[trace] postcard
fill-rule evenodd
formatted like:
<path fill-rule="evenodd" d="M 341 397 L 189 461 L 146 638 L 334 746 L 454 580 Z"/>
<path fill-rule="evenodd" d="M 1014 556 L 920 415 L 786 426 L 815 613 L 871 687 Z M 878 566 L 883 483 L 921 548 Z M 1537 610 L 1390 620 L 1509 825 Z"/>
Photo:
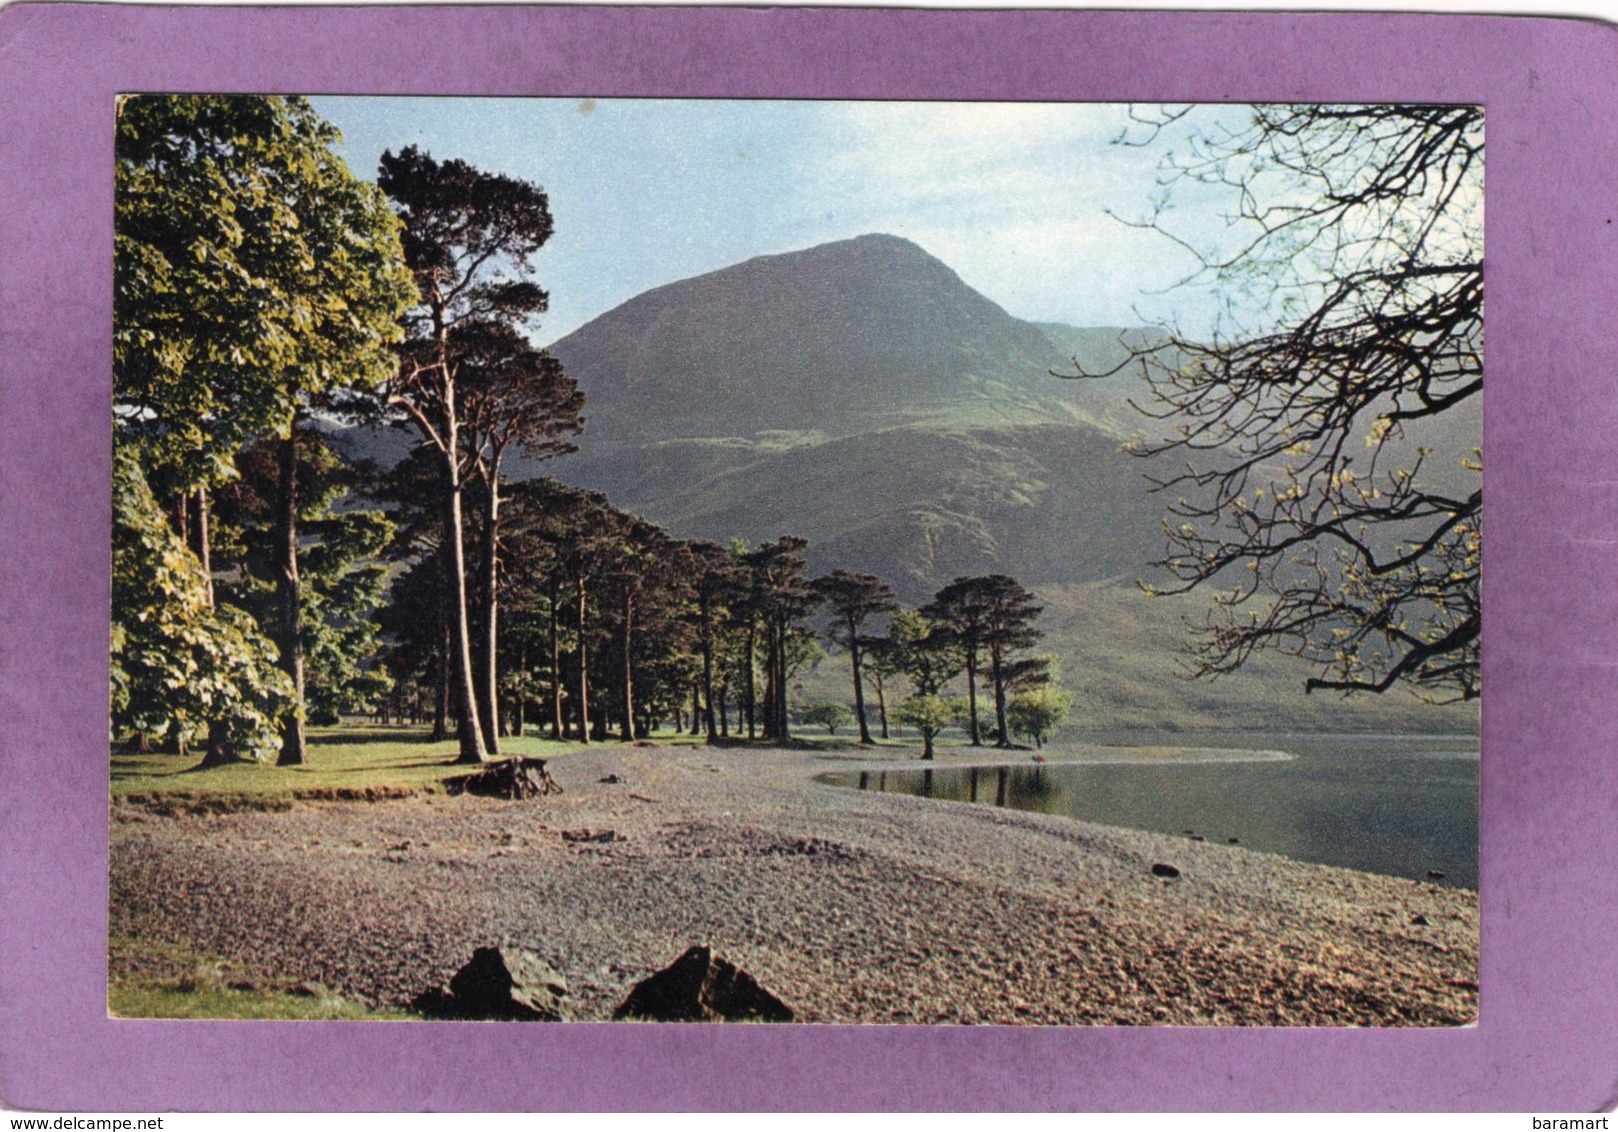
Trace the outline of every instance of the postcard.
<path fill-rule="evenodd" d="M 1579 109 L 1581 72 L 1546 60 L 1614 64 L 1594 28 L 1487 18 L 509 8 L 472 11 L 115 9 L 79 38 L 92 70 L 45 65 L 5 95 L 33 192 L 13 213 L 5 306 L 13 357 L 8 524 L 28 533 L 6 624 L 53 649 L 9 650 L 5 692 L 36 753 L 9 752 L 8 876 L 41 878 L 72 927 L 41 974 L 41 914 L 8 915 L 6 981 L 46 1041 L 7 1057 L 11 1103 L 81 1108 L 981 1107 L 980 1074 L 1011 1107 L 1162 1108 L 1146 1059 L 1175 1060 L 1174 1108 L 1596 1108 L 1604 1100 L 1602 1007 L 1617 986 L 1598 925 L 1612 844 L 1602 685 L 1610 596 L 1600 246 L 1611 225 L 1587 190 L 1612 142 Z M 288 1039 L 319 1056 L 300 1082 L 148 1079 L 124 1051 L 157 1026 L 170 1046 L 252 1051 Z M 544 1082 L 473 1079 L 477 1059 L 518 1047 L 552 1067 Z M 637 1065 L 628 1084 L 553 1089 L 570 1059 Z M 771 1090 L 684 1075 L 715 1055 L 770 1067 Z M 878 1064 L 923 1055 L 972 1069 L 901 1089 Z M 13 53 L 86 10 L 13 8 Z M 1039 59 L 1078 41 L 1111 44 L 1090 72 L 1053 74 Z M 66 152 L 38 148 L 46 121 L 98 130 Z M 359 1090 L 346 1070 L 387 1047 L 393 1070 Z M 398 67 L 430 44 L 479 68 Z M 1397 43 L 1416 63 L 1325 47 Z M 453 1051 L 431 1091 L 409 1067 Z M 1278 73 L 1259 46 L 1281 36 L 1295 47 Z M 1319 1074 L 1326 1049 L 1353 1059 L 1352 1074 Z"/>

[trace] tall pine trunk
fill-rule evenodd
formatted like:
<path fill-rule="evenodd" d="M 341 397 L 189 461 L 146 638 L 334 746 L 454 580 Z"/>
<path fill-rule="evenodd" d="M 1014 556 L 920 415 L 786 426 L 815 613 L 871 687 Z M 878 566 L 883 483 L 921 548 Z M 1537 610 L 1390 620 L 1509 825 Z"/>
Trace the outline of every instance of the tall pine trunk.
<path fill-rule="evenodd" d="M 881 671 L 873 671 L 873 680 L 877 701 L 881 738 L 886 741 L 890 738 L 888 717 L 885 700 L 885 682 Z"/>
<path fill-rule="evenodd" d="M 779 739 L 775 712 L 777 695 L 776 683 L 777 663 L 777 640 L 773 618 L 767 618 L 765 625 L 765 677 L 762 728 L 763 738 L 767 741 Z"/>
<path fill-rule="evenodd" d="M 756 677 L 756 618 L 750 618 L 746 638 L 746 677 L 745 700 L 746 728 L 749 741 L 757 740 L 756 702 L 757 698 Z"/>
<path fill-rule="evenodd" d="M 498 667 L 498 473 L 493 473 L 487 485 L 487 509 L 479 540 L 479 579 L 481 612 L 476 663 L 477 711 L 486 753 L 491 756 L 499 756 Z"/>
<path fill-rule="evenodd" d="M 518 670 L 521 675 L 511 706 L 512 712 L 511 733 L 514 738 L 521 738 L 524 734 L 526 719 L 527 682 L 530 677 L 528 666 L 528 644 L 525 638 L 519 649 Z"/>
<path fill-rule="evenodd" d="M 282 744 L 277 760 L 279 766 L 300 766 L 306 761 L 305 712 L 305 687 L 297 529 L 297 437 L 295 423 L 285 439 L 279 442 L 279 467 L 274 551 L 278 606 L 277 643 L 280 653 L 280 665 L 292 682 L 294 693 L 293 708 L 282 722 Z"/>
<path fill-rule="evenodd" d="M 857 627 L 854 617 L 850 616 L 847 620 L 855 697 L 855 712 L 859 727 L 860 741 L 863 745 L 874 745 L 874 741 L 870 733 L 866 718 L 861 669 L 861 657 Z"/>
<path fill-rule="evenodd" d="M 587 617 L 587 593 L 585 579 L 581 576 L 576 578 L 577 594 L 577 621 L 578 641 L 576 650 L 577 672 L 577 694 L 576 715 L 581 743 L 586 744 L 590 742 L 590 722 L 588 700 L 588 654 L 585 634 Z"/>
<path fill-rule="evenodd" d="M 459 478 L 457 429 L 453 414 L 449 414 L 447 451 L 443 453 L 445 526 L 448 573 L 446 581 L 453 665 L 452 686 L 458 718 L 457 729 L 460 747 L 457 763 L 481 764 L 485 758 L 485 743 L 478 717 L 468 613 L 468 592 L 463 542 L 462 485 Z M 453 390 L 451 386 L 449 402 L 453 405 Z"/>
<path fill-rule="evenodd" d="M 718 739 L 718 730 L 715 717 L 714 702 L 712 612 L 706 592 L 701 597 L 700 616 L 701 620 L 702 681 L 704 704 L 704 724 L 707 744 L 715 744 Z"/>
<path fill-rule="evenodd" d="M 633 742 L 634 736 L 633 627 L 634 604 L 631 588 L 625 584 L 621 600 L 621 638 L 620 642 L 622 695 L 621 704 L 620 739 L 625 742 Z"/>
<path fill-rule="evenodd" d="M 997 725 L 997 746 L 1003 748 L 1010 746 L 1006 716 L 1006 704 L 1000 650 L 996 647 L 991 647 L 990 653 L 991 661 L 991 674 L 994 690 Z"/>
<path fill-rule="evenodd" d="M 435 691 L 434 717 L 431 735 L 432 741 L 440 741 L 447 737 L 452 694 L 451 689 L 451 628 L 447 610 L 448 603 L 445 587 L 442 583 L 439 587 L 439 627 L 437 679 Z M 448 576 L 448 548 L 446 542 L 440 549 L 444 561 L 441 566 L 444 577 Z"/>
<path fill-rule="evenodd" d="M 970 741 L 972 746 L 982 746 L 977 707 L 977 644 L 969 644 L 966 653 L 966 667 L 968 682 Z"/>
<path fill-rule="evenodd" d="M 549 640 L 550 703 L 549 707 L 552 740 L 560 741 L 563 735 L 562 689 L 563 681 L 559 633 L 560 601 L 560 582 L 553 572 L 549 582 L 549 607 L 550 611 Z"/>

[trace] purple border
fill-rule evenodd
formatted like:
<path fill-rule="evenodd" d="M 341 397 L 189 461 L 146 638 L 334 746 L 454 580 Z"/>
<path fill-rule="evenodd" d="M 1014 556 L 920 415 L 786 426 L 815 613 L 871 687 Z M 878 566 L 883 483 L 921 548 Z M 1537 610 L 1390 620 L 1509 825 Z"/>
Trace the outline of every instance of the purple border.
<path fill-rule="evenodd" d="M 588 8 L 242 9 L 19 5 L 0 12 L 0 713 L 0 1098 L 14 1106 L 59 1110 L 984 1109 L 1592 1110 L 1613 1104 L 1618 1063 L 1618 719 L 1612 685 L 1618 625 L 1618 355 L 1614 183 L 1616 42 L 1606 26 L 1557 20 L 1435 16 Z M 104 1018 L 106 649 L 112 96 L 127 90 L 1114 100 L 1432 100 L 1482 102 L 1488 107 L 1489 369 L 1487 594 L 1481 1023 L 1461 1031 L 531 1027 L 418 1025 L 110 1022 Z"/>

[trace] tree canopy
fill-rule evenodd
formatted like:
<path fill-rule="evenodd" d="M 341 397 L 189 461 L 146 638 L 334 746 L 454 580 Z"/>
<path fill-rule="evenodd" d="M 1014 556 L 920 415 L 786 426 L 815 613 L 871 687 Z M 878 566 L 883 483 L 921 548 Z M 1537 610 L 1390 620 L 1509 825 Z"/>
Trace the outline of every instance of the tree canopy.
<path fill-rule="evenodd" d="M 122 423 L 138 428 L 159 462 L 176 468 L 181 484 L 213 483 L 229 477 L 232 455 L 250 440 L 286 435 L 304 396 L 342 385 L 377 386 L 393 372 L 398 316 L 415 293 L 399 256 L 399 226 L 375 187 L 355 178 L 331 149 L 340 135 L 300 98 L 196 95 L 132 96 L 120 102 L 116 128 L 114 392 Z"/>

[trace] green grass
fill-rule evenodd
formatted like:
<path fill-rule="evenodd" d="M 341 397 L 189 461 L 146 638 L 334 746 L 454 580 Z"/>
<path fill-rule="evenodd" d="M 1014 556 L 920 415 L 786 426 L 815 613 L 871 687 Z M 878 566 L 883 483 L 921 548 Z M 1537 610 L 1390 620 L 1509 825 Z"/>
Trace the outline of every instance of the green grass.
<path fill-rule="evenodd" d="M 418 1017 L 408 1012 L 375 1010 L 343 1000 L 312 985 L 267 978 L 240 965 L 190 951 L 185 947 L 156 941 L 114 937 L 109 940 L 109 982 L 107 1010 L 110 1016 L 128 1019 L 236 1019 L 259 1020 L 408 1020 Z"/>
<path fill-rule="evenodd" d="M 472 769 L 455 763 L 459 744 L 453 739 L 430 743 L 426 729 L 356 725 L 310 729 L 306 764 L 296 767 L 278 767 L 268 763 L 241 763 L 200 770 L 201 755 L 137 754 L 115 748 L 111 756 L 111 796 L 153 796 L 201 798 L 232 797 L 252 805 L 281 808 L 302 797 L 318 797 L 340 791 L 353 796 L 438 790 L 444 778 Z M 501 739 L 502 754 L 555 759 L 586 748 L 576 742 L 557 742 L 533 735 Z M 659 745 L 702 746 L 703 737 L 661 732 L 652 737 Z M 591 745 L 610 749 L 616 741 Z"/>
<path fill-rule="evenodd" d="M 135 794 L 234 794 L 291 798 L 302 792 L 378 789 L 434 789 L 442 778 L 468 768 L 452 765 L 459 749 L 455 739 L 429 743 L 426 730 L 369 726 L 310 728 L 307 761 L 300 767 L 279 767 L 269 764 L 245 763 L 200 770 L 200 752 L 183 756 L 112 752 L 111 785 L 113 797 Z M 527 736 L 520 739 L 501 739 L 502 754 L 553 759 L 578 749 L 580 745 Z"/>

